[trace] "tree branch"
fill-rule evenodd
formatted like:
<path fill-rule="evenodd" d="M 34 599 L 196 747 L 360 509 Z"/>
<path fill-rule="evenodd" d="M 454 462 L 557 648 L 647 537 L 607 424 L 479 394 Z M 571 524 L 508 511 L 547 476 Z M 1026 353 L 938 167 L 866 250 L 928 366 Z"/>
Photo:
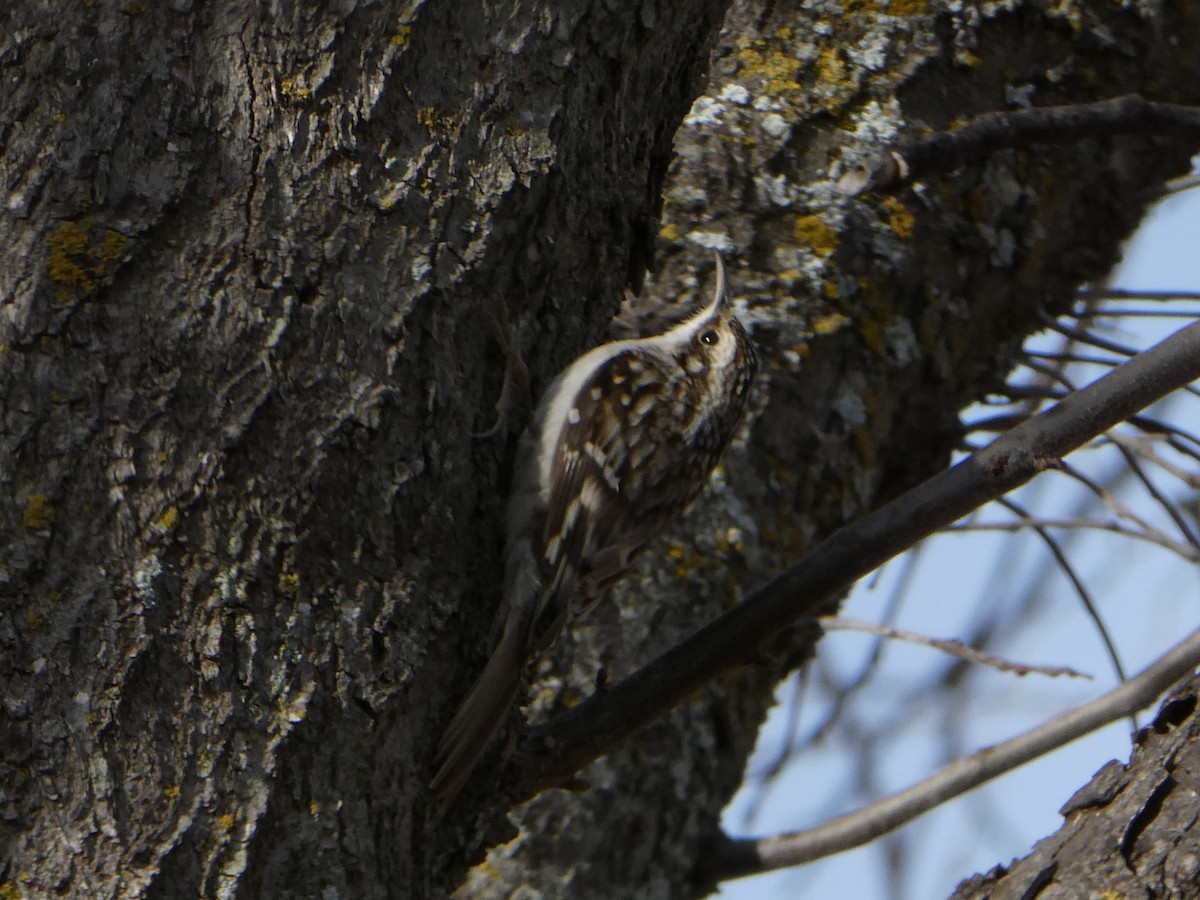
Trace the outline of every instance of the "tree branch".
<path fill-rule="evenodd" d="M 959 640 L 937 638 L 897 627 L 855 618 L 828 616 L 822 616 L 818 621 L 824 631 L 857 631 L 915 644 L 937 650 L 967 662 L 1022 676 L 1033 674 L 1038 674 L 1050 677 L 1093 678 L 1091 676 L 1068 667 L 1041 665 L 1015 662 L 980 650 Z"/>
<path fill-rule="evenodd" d="M 948 171 L 991 154 L 999 149 L 1025 146 L 1033 143 L 1074 138 L 1096 133 L 1109 134 L 1127 132 L 1159 131 L 1200 140 L 1200 108 L 1148 101 L 1139 95 L 1131 94 L 1092 103 L 991 112 L 980 115 L 958 128 L 905 142 L 868 164 L 845 173 L 838 183 L 838 190 L 853 197 L 866 192 L 891 189 L 932 174 Z"/>
<path fill-rule="evenodd" d="M 731 839 L 722 835 L 714 852 L 705 853 L 699 865 L 705 884 L 810 862 L 869 842 L 897 828 L 929 810 L 1031 760 L 1146 707 L 1177 681 L 1191 673 L 1200 663 L 1200 631 L 1195 632 L 1133 678 L 1104 695 L 1016 737 L 950 763 L 928 779 L 883 800 L 805 831 L 759 839 Z"/>
<path fill-rule="evenodd" d="M 721 617 L 617 685 L 603 689 L 578 706 L 532 731 L 514 755 L 514 793 L 519 800 L 566 781 L 572 774 L 662 716 L 683 699 L 723 673 L 750 662 L 755 649 L 798 620 L 823 615 L 857 579 L 929 535 L 1059 463 L 1061 457 L 1174 390 L 1200 377 L 1200 322 L 1183 329 L 1058 404 L 998 438 L 994 443 L 875 511 L 837 531 L 795 565 Z"/>

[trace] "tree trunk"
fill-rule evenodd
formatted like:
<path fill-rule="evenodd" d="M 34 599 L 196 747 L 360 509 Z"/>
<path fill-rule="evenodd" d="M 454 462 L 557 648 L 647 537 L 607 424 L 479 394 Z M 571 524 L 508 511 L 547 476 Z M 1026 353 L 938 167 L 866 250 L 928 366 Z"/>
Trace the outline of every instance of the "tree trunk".
<path fill-rule="evenodd" d="M 0 169 L 5 189 L 0 276 L 0 694 L 0 896 L 184 897 L 420 897 L 446 894 L 487 845 L 512 833 L 496 803 L 495 753 L 446 820 L 428 821 L 427 788 L 436 737 L 484 661 L 501 565 L 503 507 L 520 415 L 486 440 L 507 368 L 502 342 L 511 336 L 537 387 L 600 336 L 626 282 L 639 283 L 652 253 L 673 136 L 699 89 L 726 5 L 715 0 L 627 5 L 561 0 L 504 4 L 281 1 L 270 5 L 15 0 L 0 11 Z M 830 173 L 912 129 L 1003 106 L 1026 88 L 1039 106 L 1157 87 L 1167 99 L 1196 102 L 1195 59 L 1171 43 L 1198 26 L 1192 6 L 1053 12 L 1027 1 L 991 18 L 918 1 L 817 15 L 790 3 L 734 6 L 714 61 L 709 91 L 679 134 L 653 296 L 689 296 L 706 270 L 698 247 L 720 245 L 769 368 L 749 442 L 729 459 L 726 480 L 548 660 L 531 705 L 539 716 L 593 688 L 600 666 L 618 678 L 711 616 L 820 535 L 942 464 L 957 435 L 955 411 L 999 381 L 1042 308 L 1060 308 L 1078 282 L 1101 277 L 1141 213 L 1146 189 L 1185 167 L 1191 147 L 1141 136 L 1107 137 L 1036 152 L 1009 151 L 896 198 L 849 201 L 833 192 Z M 776 674 L 751 670 L 712 689 L 585 773 L 590 792 L 548 792 L 524 810 L 520 837 L 496 852 L 464 892 L 503 897 L 523 883 L 549 897 L 689 896 L 688 872 L 739 777 Z M 807 631 L 787 650 L 808 653 Z"/>
<path fill-rule="evenodd" d="M 1196 826 L 1200 800 L 1200 678 L 1193 678 L 1170 695 L 1152 723 L 1137 733 L 1130 763 L 1109 762 L 1065 804 L 1061 811 L 1066 820 L 1059 832 L 1039 842 L 1030 855 L 962 883 L 953 896 L 959 900 L 977 900 L 1035 896 L 1042 900 L 1105 896 L 1200 898 L 1200 830 Z"/>

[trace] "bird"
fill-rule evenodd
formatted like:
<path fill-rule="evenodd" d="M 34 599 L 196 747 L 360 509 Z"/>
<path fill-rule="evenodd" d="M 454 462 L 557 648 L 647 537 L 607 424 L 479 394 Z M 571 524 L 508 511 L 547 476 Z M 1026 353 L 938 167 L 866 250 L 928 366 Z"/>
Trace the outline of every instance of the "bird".
<path fill-rule="evenodd" d="M 431 784 L 436 810 L 449 808 L 478 764 L 515 701 L 526 665 L 544 653 L 567 624 L 595 603 L 640 553 L 696 500 L 742 422 L 759 364 L 755 347 L 732 310 L 724 266 L 719 253 L 715 253 L 715 285 L 711 301 L 680 322 L 653 336 L 607 342 L 579 356 L 551 382 L 519 444 L 507 510 L 503 598 L 492 633 L 500 636 L 480 676 L 451 719 L 438 745 L 436 773 Z"/>

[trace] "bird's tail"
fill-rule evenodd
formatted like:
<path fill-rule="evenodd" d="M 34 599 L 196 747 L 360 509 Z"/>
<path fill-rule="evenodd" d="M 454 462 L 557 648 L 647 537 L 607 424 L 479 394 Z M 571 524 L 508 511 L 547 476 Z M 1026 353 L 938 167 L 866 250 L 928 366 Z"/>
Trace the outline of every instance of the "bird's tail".
<path fill-rule="evenodd" d="M 438 747 L 439 768 L 431 784 L 435 807 L 440 813 L 450 806 L 470 776 L 510 709 L 519 686 L 524 664 L 526 636 L 511 621 L 506 627 L 482 674 L 451 720 Z"/>

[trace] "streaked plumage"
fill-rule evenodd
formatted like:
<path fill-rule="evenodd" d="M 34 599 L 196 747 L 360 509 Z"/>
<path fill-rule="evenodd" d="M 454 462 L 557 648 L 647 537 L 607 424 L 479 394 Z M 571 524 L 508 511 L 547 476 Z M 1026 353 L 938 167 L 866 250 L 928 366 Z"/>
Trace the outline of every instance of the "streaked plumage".
<path fill-rule="evenodd" d="M 438 805 L 445 808 L 459 792 L 513 703 L 525 665 L 547 649 L 567 622 L 597 599 L 610 582 L 699 495 L 740 423 L 757 366 L 754 348 L 729 308 L 723 265 L 717 256 L 716 288 L 709 304 L 679 324 L 654 337 L 610 342 L 587 352 L 565 369 L 548 388 L 532 425 L 521 441 L 508 512 L 504 603 L 498 615 L 499 641 L 479 680 L 452 719 L 439 746 L 439 768 L 432 785 Z"/>

